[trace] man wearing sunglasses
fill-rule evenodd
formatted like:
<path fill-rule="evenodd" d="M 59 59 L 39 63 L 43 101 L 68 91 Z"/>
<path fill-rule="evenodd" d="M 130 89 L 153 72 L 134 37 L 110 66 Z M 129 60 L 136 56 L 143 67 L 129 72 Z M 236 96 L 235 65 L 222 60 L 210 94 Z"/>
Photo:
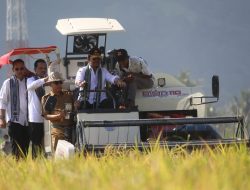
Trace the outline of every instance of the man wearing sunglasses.
<path fill-rule="evenodd" d="M 43 149 L 44 129 L 44 120 L 42 116 L 41 110 L 41 99 L 45 94 L 45 90 L 43 85 L 47 82 L 48 79 L 47 74 L 47 65 L 44 59 L 37 59 L 34 64 L 34 67 L 35 75 L 27 79 L 28 100 L 29 120 L 29 125 L 30 139 L 32 143 L 32 158 L 36 158 L 38 155 L 43 153 L 44 147 Z"/>
<path fill-rule="evenodd" d="M 101 67 L 101 51 L 99 48 L 95 47 L 89 51 L 88 60 L 88 65 L 79 69 L 76 75 L 75 84 L 81 89 L 79 90 L 84 89 L 85 91 L 84 99 L 85 97 L 84 103 L 86 103 L 83 108 L 112 108 L 112 103 L 107 97 L 105 92 L 104 92 L 106 81 L 116 85 L 119 87 L 125 87 L 125 83 L 119 79 L 119 76 L 115 76 L 110 73 L 106 68 Z M 97 90 L 102 90 L 102 92 L 101 92 Z M 78 97 L 81 98 L 83 97 Z"/>
<path fill-rule="evenodd" d="M 62 78 L 61 73 L 57 72 L 51 72 L 49 76 L 48 80 L 45 84 L 50 86 L 51 87 L 51 91 L 49 93 L 42 97 L 42 113 L 45 119 L 50 120 L 51 124 L 51 130 L 52 142 L 53 150 L 55 151 L 57 146 L 58 140 L 66 140 L 70 142 L 72 142 L 72 131 L 74 126 L 75 126 L 73 114 L 74 110 L 74 103 L 73 94 L 67 91 L 64 91 L 62 87 L 64 79 Z"/>
<path fill-rule="evenodd" d="M 0 127 L 4 129 L 8 125 L 8 131 L 12 145 L 12 154 L 18 159 L 26 156 L 28 152 L 29 142 L 28 119 L 27 89 L 26 85 L 25 70 L 25 65 L 23 59 L 17 59 L 12 62 L 13 67 L 12 68 L 14 75 L 8 79 L 4 81 L 4 82 L 0 91 Z"/>

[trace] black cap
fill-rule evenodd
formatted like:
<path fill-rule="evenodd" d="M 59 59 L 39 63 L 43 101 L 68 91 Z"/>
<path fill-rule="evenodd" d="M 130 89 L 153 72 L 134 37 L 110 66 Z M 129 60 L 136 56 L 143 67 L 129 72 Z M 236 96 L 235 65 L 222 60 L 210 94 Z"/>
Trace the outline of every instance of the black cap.
<path fill-rule="evenodd" d="M 94 47 L 89 51 L 89 55 L 97 57 L 101 57 L 101 51 L 98 47 Z"/>
<path fill-rule="evenodd" d="M 115 56 L 117 61 L 119 61 L 117 62 L 121 61 L 125 60 L 129 58 L 129 56 L 126 50 L 124 49 L 120 49 L 116 50 Z"/>

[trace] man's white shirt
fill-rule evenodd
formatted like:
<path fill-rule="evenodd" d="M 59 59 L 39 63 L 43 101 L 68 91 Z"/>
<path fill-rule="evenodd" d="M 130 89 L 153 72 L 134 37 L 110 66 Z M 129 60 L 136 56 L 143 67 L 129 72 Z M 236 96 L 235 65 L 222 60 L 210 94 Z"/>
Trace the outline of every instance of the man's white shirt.
<path fill-rule="evenodd" d="M 129 64 L 128 68 L 123 68 L 124 71 L 128 72 L 139 73 L 143 73 L 145 75 L 151 75 L 152 73 L 148 68 L 147 64 L 146 64 L 144 59 L 143 61 L 143 59 L 139 57 L 133 56 L 134 57 L 129 57 Z M 119 62 L 118 64 L 117 62 L 115 67 L 117 71 L 118 71 L 120 75 L 121 73 L 119 65 Z"/>
<path fill-rule="evenodd" d="M 79 69 L 76 75 L 76 77 L 75 81 L 81 82 L 84 81 L 85 75 L 85 73 L 88 66 L 91 72 L 90 90 L 93 90 L 97 88 L 98 82 L 98 77 L 97 72 L 95 73 L 93 69 L 92 69 L 90 65 L 88 65 Z M 105 85 L 106 81 L 111 82 L 109 83 L 114 84 L 115 80 L 120 78 L 118 77 L 120 76 L 116 76 L 111 74 L 107 71 L 107 69 L 101 67 L 102 71 L 102 89 L 104 89 L 106 84 Z M 93 104 L 95 101 L 95 92 L 91 92 L 89 95 L 89 99 L 88 100 L 90 104 Z M 106 93 L 104 92 L 101 93 L 100 101 L 101 101 L 107 98 Z"/>
<path fill-rule="evenodd" d="M 27 106 L 27 92 L 26 88 L 25 79 L 22 80 L 18 79 L 17 80 L 19 84 L 19 94 L 20 110 L 19 117 L 18 121 L 13 121 L 16 123 L 18 123 L 24 126 L 26 126 L 28 125 L 27 112 L 28 111 Z M 0 91 L 0 109 L 2 109 L 6 110 L 6 120 L 7 122 L 10 121 L 11 117 L 11 108 L 10 85 L 10 79 L 6 79 L 8 80 L 5 80 Z"/>
<path fill-rule="evenodd" d="M 35 90 L 45 84 L 44 79 L 37 79 L 37 80 L 33 77 L 29 77 L 27 81 L 28 101 L 29 118 L 29 122 L 42 123 L 44 122 L 44 118 L 42 116 L 41 109 L 42 111 L 41 104 L 41 103 L 37 95 Z"/>

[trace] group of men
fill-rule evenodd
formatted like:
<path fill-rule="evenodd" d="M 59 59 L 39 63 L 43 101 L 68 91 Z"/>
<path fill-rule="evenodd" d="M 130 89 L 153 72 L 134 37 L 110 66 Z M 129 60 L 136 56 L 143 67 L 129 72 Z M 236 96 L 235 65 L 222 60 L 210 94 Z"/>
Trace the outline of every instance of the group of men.
<path fill-rule="evenodd" d="M 47 65 L 45 61 L 41 59 L 39 59 L 35 62 L 34 67 L 35 75 L 27 79 L 26 77 L 27 71 L 24 61 L 21 59 L 16 59 L 12 64 L 13 76 L 5 80 L 0 91 L 0 127 L 4 128 L 8 127 L 8 134 L 9 134 L 12 146 L 12 153 L 18 159 L 27 155 L 29 146 L 30 140 L 32 141 L 32 154 L 33 158 L 43 151 L 43 138 L 44 134 L 43 125 L 43 119 L 40 113 L 41 105 L 39 102 L 40 101 L 40 97 L 44 95 L 45 91 L 42 86 L 48 79 L 46 76 L 47 70 Z M 36 79 L 41 78 L 38 80 Z"/>
<path fill-rule="evenodd" d="M 51 72 L 47 77 L 47 65 L 45 61 L 41 59 L 37 60 L 34 65 L 35 75 L 28 78 L 26 76 L 26 68 L 23 60 L 19 59 L 13 61 L 12 68 L 14 75 L 10 78 L 5 80 L 0 91 L 0 127 L 4 128 L 8 125 L 8 133 L 10 137 L 12 145 L 12 154 L 18 159 L 27 155 L 30 142 L 32 142 L 32 157 L 35 158 L 40 154 L 44 152 L 43 144 L 44 132 L 44 118 L 51 122 L 51 133 L 53 150 L 55 150 L 57 145 L 58 140 L 62 139 L 71 142 L 72 130 L 75 124 L 73 113 L 78 109 L 83 108 L 112 108 L 112 102 L 108 99 L 104 90 L 107 82 L 117 86 L 119 88 L 126 89 L 126 107 L 135 107 L 135 101 L 136 89 L 151 88 L 154 83 L 154 78 L 151 72 L 148 70 L 147 65 L 143 59 L 138 57 L 130 57 L 125 49 L 119 49 L 115 51 L 117 75 L 113 75 L 105 68 L 101 64 L 102 58 L 100 48 L 94 47 L 89 51 L 88 60 L 88 64 L 77 71 L 75 82 L 76 86 L 80 88 L 80 92 L 85 90 L 84 101 L 81 92 L 75 101 L 72 93 L 67 91 L 63 91 L 62 85 L 64 80 L 59 72 Z M 45 95 L 44 85 L 50 85 L 51 91 Z"/>
<path fill-rule="evenodd" d="M 135 103 L 136 89 L 142 89 L 151 88 L 154 83 L 154 78 L 152 74 L 149 70 L 146 62 L 142 58 L 138 57 L 130 57 L 125 49 L 119 49 L 115 50 L 115 58 L 117 62 L 115 68 L 117 75 L 113 75 L 101 66 L 101 50 L 98 48 L 94 48 L 89 52 L 88 61 L 88 65 L 79 69 L 76 75 L 75 84 L 81 88 L 86 89 L 87 93 L 84 97 L 87 97 L 86 104 L 86 108 L 90 108 L 95 107 L 104 108 L 112 106 L 112 102 L 109 102 L 107 98 L 105 91 L 104 93 L 105 84 L 107 81 L 121 88 L 125 89 L 126 96 L 125 107 L 134 107 Z M 101 92 L 92 92 L 96 89 L 100 89 L 104 91 Z"/>

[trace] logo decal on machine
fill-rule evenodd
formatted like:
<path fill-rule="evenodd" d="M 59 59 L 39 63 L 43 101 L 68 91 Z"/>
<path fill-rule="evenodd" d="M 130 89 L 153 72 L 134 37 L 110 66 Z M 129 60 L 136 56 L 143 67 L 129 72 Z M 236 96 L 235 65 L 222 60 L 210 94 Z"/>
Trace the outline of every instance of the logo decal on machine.
<path fill-rule="evenodd" d="M 185 93 L 184 93 L 180 90 L 160 90 L 162 91 L 156 90 L 150 90 L 146 91 L 142 91 L 142 96 L 145 97 L 160 97 L 175 96 L 185 96 L 189 94 Z"/>

